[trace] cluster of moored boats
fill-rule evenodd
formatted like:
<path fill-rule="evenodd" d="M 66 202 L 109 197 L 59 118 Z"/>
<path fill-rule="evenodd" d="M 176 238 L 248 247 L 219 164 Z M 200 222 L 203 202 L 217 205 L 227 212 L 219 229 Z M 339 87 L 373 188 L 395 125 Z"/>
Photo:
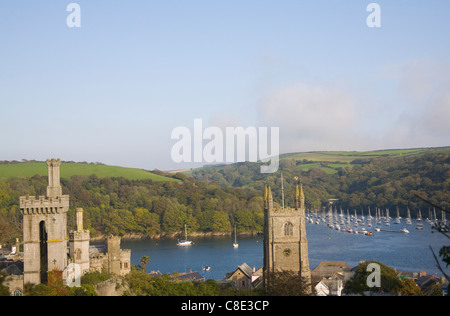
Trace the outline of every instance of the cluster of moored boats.
<path fill-rule="evenodd" d="M 402 218 L 399 213 L 399 209 L 397 207 L 395 218 L 390 217 L 389 209 L 383 210 L 377 208 L 373 218 L 369 207 L 367 216 L 364 216 L 364 212 L 362 209 L 359 217 L 356 210 L 351 215 L 348 209 L 345 214 L 341 207 L 339 213 L 336 207 L 334 209 L 331 205 L 327 212 L 324 208 L 322 211 L 313 211 L 306 214 L 306 221 L 310 223 L 317 224 L 326 223 L 329 228 L 345 232 L 373 236 L 373 232 L 367 230 L 372 228 L 376 231 L 388 231 L 405 233 L 409 233 L 409 230 L 405 227 L 400 230 L 392 230 L 386 229 L 392 224 L 394 225 L 402 223 Z M 429 217 L 424 221 L 442 231 L 443 230 L 449 231 L 446 222 L 446 215 L 444 211 L 442 211 L 440 220 L 437 219 L 435 208 L 433 212 L 429 211 Z M 420 209 L 416 217 L 415 225 L 417 230 L 423 230 L 423 221 Z M 413 225 L 410 212 L 408 208 L 405 220 L 406 225 Z"/>

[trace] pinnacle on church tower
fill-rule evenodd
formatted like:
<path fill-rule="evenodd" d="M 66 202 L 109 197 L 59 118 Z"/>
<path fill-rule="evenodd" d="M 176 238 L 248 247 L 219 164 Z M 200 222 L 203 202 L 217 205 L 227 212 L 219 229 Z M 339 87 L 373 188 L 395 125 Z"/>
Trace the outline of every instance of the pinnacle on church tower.
<path fill-rule="evenodd" d="M 300 202 L 300 209 L 304 209 L 305 200 L 305 196 L 304 196 L 302 184 L 300 184 L 299 198 Z"/>

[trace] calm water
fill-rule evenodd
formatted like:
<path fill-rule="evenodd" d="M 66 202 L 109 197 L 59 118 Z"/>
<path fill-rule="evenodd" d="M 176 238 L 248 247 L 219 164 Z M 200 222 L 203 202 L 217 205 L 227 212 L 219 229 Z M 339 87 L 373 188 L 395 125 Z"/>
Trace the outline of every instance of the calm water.
<path fill-rule="evenodd" d="M 424 222 L 424 230 L 415 230 L 416 225 L 406 225 L 403 220 L 403 224 L 392 224 L 388 227 L 381 227 L 382 229 L 399 230 L 405 227 L 409 230 L 409 234 L 382 231 L 377 232 L 370 228 L 366 229 L 373 232 L 375 236 L 369 236 L 338 231 L 330 228 L 324 223 L 318 224 L 306 223 L 307 235 L 309 246 L 309 258 L 311 271 L 322 261 L 344 261 L 351 267 L 357 266 L 360 260 L 377 260 L 391 267 L 412 272 L 427 271 L 427 273 L 441 276 L 429 248 L 430 244 L 437 255 L 442 246 L 449 244 L 449 240 L 441 234 L 432 231 L 430 225 Z M 176 246 L 177 241 L 172 239 L 152 240 L 122 241 L 122 248 L 132 250 L 131 258 L 132 264 L 137 265 L 143 256 L 148 256 L 151 260 L 147 267 L 148 272 L 152 270 L 164 273 L 197 271 L 202 272 L 202 266 L 210 266 L 211 270 L 204 273 L 207 279 L 219 280 L 224 278 L 226 273 L 234 271 L 241 264 L 245 262 L 251 267 L 261 268 L 263 263 L 263 236 L 254 237 L 238 237 L 239 248 L 233 248 L 233 237 L 207 238 L 192 238 L 195 244 L 187 247 Z"/>

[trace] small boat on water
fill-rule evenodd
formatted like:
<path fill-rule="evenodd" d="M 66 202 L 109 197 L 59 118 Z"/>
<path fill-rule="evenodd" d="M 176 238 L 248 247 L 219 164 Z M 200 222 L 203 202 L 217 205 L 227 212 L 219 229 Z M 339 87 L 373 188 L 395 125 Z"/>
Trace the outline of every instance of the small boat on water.
<path fill-rule="evenodd" d="M 193 244 L 192 241 L 189 241 L 187 236 L 187 232 L 186 225 L 185 226 L 185 239 L 180 241 L 178 241 L 177 245 L 180 246 L 189 246 Z"/>
<path fill-rule="evenodd" d="M 234 248 L 238 248 L 239 246 L 238 242 L 237 244 L 236 230 L 236 226 L 235 225 L 234 234 L 235 239 L 233 245 Z"/>
<path fill-rule="evenodd" d="M 208 271 L 212 268 L 210 266 L 206 266 L 201 269 L 204 271 Z"/>

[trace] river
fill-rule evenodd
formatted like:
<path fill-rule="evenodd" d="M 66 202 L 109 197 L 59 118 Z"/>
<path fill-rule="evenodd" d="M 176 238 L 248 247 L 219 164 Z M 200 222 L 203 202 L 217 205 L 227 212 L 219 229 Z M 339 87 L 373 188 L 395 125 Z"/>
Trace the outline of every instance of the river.
<path fill-rule="evenodd" d="M 437 267 L 429 246 L 438 254 L 441 247 L 449 244 L 449 239 L 437 232 L 432 232 L 430 224 L 424 223 L 424 230 L 416 230 L 415 222 L 411 225 L 406 225 L 404 221 L 400 224 L 392 224 L 381 229 L 400 230 L 405 227 L 411 232 L 406 233 L 379 231 L 370 228 L 366 229 L 373 232 L 374 236 L 368 236 L 361 234 L 352 234 L 329 228 L 325 223 L 318 224 L 306 222 L 306 226 L 309 252 L 310 269 L 313 270 L 320 262 L 329 261 L 343 261 L 351 267 L 357 266 L 360 260 L 377 260 L 395 269 L 413 272 L 425 271 L 429 274 L 442 275 Z M 260 268 L 263 264 L 263 236 L 238 237 L 239 248 L 233 248 L 234 237 L 220 237 L 192 238 L 193 246 L 177 247 L 177 240 L 170 239 L 150 240 L 122 240 L 122 249 L 131 249 L 131 263 L 137 265 L 143 256 L 147 256 L 151 259 L 147 266 L 147 271 L 158 271 L 165 273 L 197 271 L 205 274 L 206 279 L 223 280 L 226 273 L 232 272 L 241 264 L 245 262 L 251 267 Z M 212 267 L 209 271 L 201 271 L 206 266 Z M 449 273 L 440 259 L 441 266 Z"/>

